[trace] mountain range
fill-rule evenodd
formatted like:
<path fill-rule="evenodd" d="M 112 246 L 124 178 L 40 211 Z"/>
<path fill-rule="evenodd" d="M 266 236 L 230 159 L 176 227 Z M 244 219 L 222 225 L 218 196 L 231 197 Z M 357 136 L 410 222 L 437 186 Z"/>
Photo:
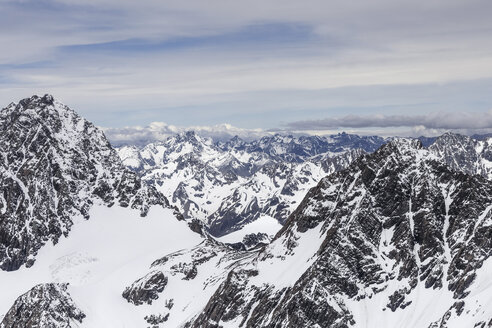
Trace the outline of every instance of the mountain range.
<path fill-rule="evenodd" d="M 328 137 L 296 137 L 275 135 L 248 142 L 237 138 L 217 143 L 189 131 L 146 146 L 113 148 L 101 130 L 50 95 L 29 97 L 0 110 L 0 185 L 0 291 L 0 327 L 430 327 L 492 327 L 492 138 L 470 137 L 448 133 L 434 139 L 384 138 L 341 134 Z"/>
<path fill-rule="evenodd" d="M 144 147 L 126 146 L 117 149 L 124 164 L 135 171 L 147 182 L 165 195 L 173 205 L 178 207 L 186 218 L 198 218 L 205 224 L 211 234 L 218 237 L 230 233 L 263 216 L 271 217 L 283 224 L 289 215 L 301 201 L 304 194 L 324 176 L 344 168 L 357 157 L 366 152 L 372 152 L 386 141 L 380 137 L 361 137 L 344 133 L 328 137 L 298 137 L 275 135 L 247 143 L 236 136 L 227 142 L 214 142 L 210 139 L 203 138 L 191 131 L 168 138 L 165 142 L 152 143 Z"/>

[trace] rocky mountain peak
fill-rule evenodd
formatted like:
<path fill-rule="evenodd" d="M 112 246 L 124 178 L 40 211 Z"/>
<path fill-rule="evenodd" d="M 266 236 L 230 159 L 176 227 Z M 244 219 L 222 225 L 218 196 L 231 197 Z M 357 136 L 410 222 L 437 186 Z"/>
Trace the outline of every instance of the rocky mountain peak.
<path fill-rule="evenodd" d="M 45 119 L 49 118 L 62 120 L 67 117 L 78 117 L 78 115 L 72 110 L 55 99 L 52 95 L 47 94 L 43 96 L 39 96 L 35 95 L 29 98 L 23 99 L 17 103 L 12 103 L 4 109 L 4 112 L 13 115 L 13 119 L 17 115 L 29 116 L 33 119 Z"/>
<path fill-rule="evenodd" d="M 436 146 L 445 147 L 446 145 L 450 146 L 457 145 L 472 145 L 477 141 L 468 136 L 450 132 L 447 132 L 442 135 L 436 138 L 435 142 L 429 147 L 438 147 Z"/>
<path fill-rule="evenodd" d="M 200 156 L 200 153 L 211 150 L 215 151 L 217 147 L 216 146 L 211 139 L 202 137 L 198 135 L 195 131 L 191 130 L 189 131 L 185 131 L 170 137 L 166 140 L 160 143 L 157 143 L 153 146 L 157 147 L 161 146 L 162 149 L 165 149 L 165 154 L 178 153 L 182 155 L 186 153 L 191 153 Z"/>
<path fill-rule="evenodd" d="M 67 235 L 75 217 L 89 218 L 89 210 L 94 203 L 109 205 L 117 204 L 124 207 L 139 208 L 144 217 L 152 204 L 168 205 L 167 199 L 153 188 L 143 185 L 139 177 L 124 166 L 102 131 L 51 96 L 47 95 L 27 98 L 0 111 L 0 185 L 2 192 L 0 198 L 0 268 L 6 270 L 15 270 L 25 263 L 31 265 L 38 249 L 51 239 L 55 244 L 62 235 Z"/>
<path fill-rule="evenodd" d="M 226 142 L 222 142 L 218 144 L 221 149 L 227 151 L 225 150 L 230 150 L 234 149 L 235 150 L 240 151 L 244 150 L 247 144 L 247 143 L 237 135 L 232 138 Z"/>
<path fill-rule="evenodd" d="M 196 134 L 196 132 L 192 130 L 188 131 L 187 131 L 180 133 L 175 136 L 175 142 L 188 142 L 197 145 L 204 141 L 202 139 L 202 138 Z"/>
<path fill-rule="evenodd" d="M 446 133 L 436 138 L 435 142 L 428 148 L 433 149 L 446 148 L 451 152 L 456 150 L 456 147 L 464 147 L 467 151 L 471 151 L 476 146 L 477 141 L 468 136 L 454 133 L 450 132 L 446 132 Z"/>
<path fill-rule="evenodd" d="M 470 174 L 478 174 L 488 178 L 492 178 L 492 143 L 485 138 L 482 140 L 477 140 L 467 136 L 448 132 L 437 138 L 435 142 L 428 147 L 429 151 L 436 156 L 443 159 L 453 170 L 459 171 Z"/>
<path fill-rule="evenodd" d="M 387 143 L 387 144 L 382 146 L 377 152 L 386 151 L 387 148 L 391 152 L 395 152 L 403 154 L 408 154 L 414 152 L 414 151 L 424 149 L 421 141 L 417 139 L 409 138 L 395 138 Z"/>
<path fill-rule="evenodd" d="M 36 106 L 41 109 L 42 109 L 44 104 L 46 106 L 50 105 L 54 105 L 55 99 L 52 95 L 48 94 L 43 95 L 45 96 L 34 95 L 29 98 L 22 99 L 19 103 L 20 104 L 25 108 L 31 107 L 32 108 L 36 108 L 33 106 Z"/>

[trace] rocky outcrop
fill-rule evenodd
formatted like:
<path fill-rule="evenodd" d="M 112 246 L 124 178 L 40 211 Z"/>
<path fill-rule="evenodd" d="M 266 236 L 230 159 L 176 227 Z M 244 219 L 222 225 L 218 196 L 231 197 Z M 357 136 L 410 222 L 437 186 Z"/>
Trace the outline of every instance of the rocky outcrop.
<path fill-rule="evenodd" d="M 19 297 L 4 317 L 0 324 L 0 328 L 33 328 L 37 327 L 50 328 L 60 328 L 79 327 L 86 315 L 74 303 L 67 290 L 67 284 L 59 284 L 49 283 L 38 285 Z"/>
<path fill-rule="evenodd" d="M 136 281 L 130 286 L 126 288 L 122 295 L 127 301 L 136 305 L 140 305 L 145 303 L 152 304 L 152 301 L 158 299 L 158 294 L 162 292 L 167 284 L 168 280 L 161 271 L 152 271 L 145 276 Z"/>

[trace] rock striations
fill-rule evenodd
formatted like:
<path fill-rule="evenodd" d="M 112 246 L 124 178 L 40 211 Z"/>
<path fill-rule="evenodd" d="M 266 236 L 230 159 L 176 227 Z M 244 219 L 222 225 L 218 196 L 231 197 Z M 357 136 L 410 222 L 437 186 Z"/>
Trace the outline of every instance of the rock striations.
<path fill-rule="evenodd" d="M 227 278 L 198 317 L 188 323 L 190 327 L 459 327 L 489 324 L 492 313 L 490 309 L 490 290 L 477 292 L 477 287 L 491 279 L 481 270 L 492 251 L 492 183 L 479 175 L 470 175 L 450 170 L 442 160 L 423 148 L 419 140 L 397 139 L 357 161 L 347 169 L 326 177 L 310 191 L 271 244 L 264 248 L 250 264 L 230 272 Z M 468 323 L 460 326 L 459 321 Z"/>
<path fill-rule="evenodd" d="M 75 304 L 68 293 L 66 284 L 60 284 L 48 283 L 38 285 L 34 287 L 29 291 L 21 296 L 17 299 L 0 324 L 0 328 L 34 328 L 38 327 L 49 328 L 63 328 L 78 327 L 82 322 L 85 317 L 85 315 Z"/>

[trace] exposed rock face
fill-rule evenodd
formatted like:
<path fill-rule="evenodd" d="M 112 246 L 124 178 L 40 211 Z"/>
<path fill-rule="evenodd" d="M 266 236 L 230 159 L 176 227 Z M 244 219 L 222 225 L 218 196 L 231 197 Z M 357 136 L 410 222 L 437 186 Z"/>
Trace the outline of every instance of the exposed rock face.
<path fill-rule="evenodd" d="M 408 310 L 416 315 L 400 326 L 410 327 L 417 322 L 417 326 L 431 325 L 433 320 L 425 321 L 427 317 L 440 316 L 445 319 L 449 311 L 469 316 L 476 305 L 466 303 L 469 292 L 478 271 L 492 252 L 492 183 L 479 175 L 469 175 L 451 170 L 427 150 L 416 140 L 396 139 L 375 152 L 356 161 L 347 169 L 326 177 L 310 191 L 272 243 L 249 264 L 230 273 L 227 279 L 216 292 L 200 315 L 189 323 L 189 327 L 219 327 L 229 325 L 240 327 L 343 327 L 356 326 L 375 327 L 378 321 L 387 322 Z M 446 295 L 441 301 L 440 315 L 425 309 L 425 304 L 433 299 L 418 298 L 427 289 L 431 295 Z"/>
<path fill-rule="evenodd" d="M 154 327 L 159 327 L 159 324 L 161 324 L 167 321 L 169 317 L 169 313 L 168 313 L 164 315 L 160 314 L 154 315 L 154 314 L 147 316 L 144 318 L 146 322 Z"/>
<path fill-rule="evenodd" d="M 226 245 L 237 251 L 243 251 L 256 249 L 267 245 L 271 240 L 273 236 L 269 236 L 268 234 L 259 232 L 257 233 L 246 234 L 240 242 L 231 243 L 227 243 Z"/>
<path fill-rule="evenodd" d="M 447 133 L 435 139 L 437 140 L 429 146 L 429 151 L 438 157 L 443 159 L 452 170 L 459 171 L 470 174 L 479 174 L 491 180 L 492 178 L 492 137 L 484 137 L 479 140 L 467 136 L 451 133 Z"/>
<path fill-rule="evenodd" d="M 85 317 L 85 315 L 73 302 L 67 290 L 67 284 L 59 284 L 49 283 L 38 285 L 19 297 L 0 323 L 0 328 L 33 328 L 37 327 L 50 328 L 60 328 L 79 327 Z"/>
<path fill-rule="evenodd" d="M 9 271 L 18 269 L 23 264 L 32 265 L 37 252 L 48 240 L 56 244 L 60 237 L 69 233 L 75 217 L 89 218 L 89 210 L 94 203 L 101 203 L 110 206 L 116 204 L 141 210 L 141 215 L 145 216 L 150 206 L 156 204 L 168 206 L 167 199 L 154 188 L 143 185 L 139 177 L 123 165 L 117 153 L 112 149 L 103 132 L 49 95 L 43 97 L 34 96 L 23 100 L 16 104 L 12 104 L 0 111 L 0 269 Z"/>
<path fill-rule="evenodd" d="M 122 295 L 127 301 L 136 305 L 140 305 L 145 303 L 152 304 L 152 301 L 158 298 L 158 294 L 162 292 L 167 284 L 168 280 L 161 271 L 152 271 L 145 276 L 138 280 L 133 283 L 130 287 L 126 288 Z"/>
<path fill-rule="evenodd" d="M 249 234 L 245 236 L 244 237 L 242 241 L 243 244 L 245 245 L 246 249 L 251 249 L 259 246 L 260 245 L 265 245 L 269 243 L 270 241 L 268 235 L 265 233 L 257 233 L 253 234 Z"/>
<path fill-rule="evenodd" d="M 221 149 L 229 151 L 230 150 L 244 151 L 248 153 L 261 153 L 265 154 L 270 158 L 278 162 L 300 163 L 311 157 L 328 153 L 336 153 L 343 152 L 348 150 L 361 149 L 365 152 L 373 152 L 386 142 L 386 139 L 376 136 L 361 136 L 344 133 L 340 133 L 326 137 L 320 136 L 302 136 L 297 138 L 292 136 L 284 136 L 280 135 L 266 136 L 260 139 L 249 142 L 243 142 L 239 137 L 234 138 L 227 142 L 217 144 Z"/>
<path fill-rule="evenodd" d="M 145 299 L 152 298 L 152 307 L 149 314 L 142 319 L 155 326 L 172 327 L 180 327 L 184 322 L 179 320 L 185 311 L 187 318 L 197 313 L 189 311 L 195 309 L 195 311 L 204 307 L 212 294 L 227 277 L 229 270 L 239 266 L 257 253 L 240 251 L 234 249 L 209 237 L 203 242 L 191 249 L 187 249 L 172 253 L 156 260 L 151 264 L 149 273 L 135 281 L 124 293 L 125 298 L 129 295 L 145 295 Z M 155 285 L 155 277 L 162 277 L 165 276 L 168 288 L 153 289 L 148 287 Z M 149 297 L 149 292 L 154 293 Z M 137 306 L 138 302 L 132 301 Z"/>

